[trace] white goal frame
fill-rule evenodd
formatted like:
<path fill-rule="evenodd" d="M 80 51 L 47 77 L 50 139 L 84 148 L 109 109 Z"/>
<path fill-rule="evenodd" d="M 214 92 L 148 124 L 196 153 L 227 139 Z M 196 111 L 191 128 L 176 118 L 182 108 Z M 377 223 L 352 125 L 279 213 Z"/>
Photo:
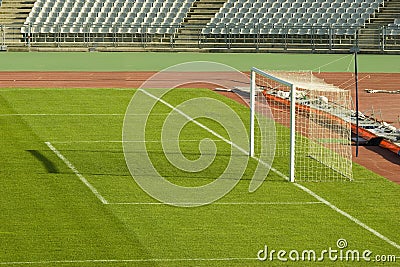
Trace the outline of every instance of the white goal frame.
<path fill-rule="evenodd" d="M 295 179 L 295 175 L 294 170 L 295 164 L 295 133 L 296 126 L 295 115 L 295 102 L 296 88 L 293 84 L 275 77 L 257 68 L 253 67 L 251 69 L 251 75 L 250 98 L 250 144 L 249 155 L 254 158 L 254 146 L 255 138 L 254 134 L 255 122 L 255 108 L 256 86 L 256 79 L 255 74 L 257 73 L 271 79 L 290 87 L 291 94 L 290 95 L 290 148 L 289 177 L 289 181 L 294 183 Z"/>
<path fill-rule="evenodd" d="M 249 156 L 254 157 L 259 153 L 255 146 L 255 142 L 262 147 L 271 140 L 261 136 L 261 140 L 256 140 L 255 128 L 259 127 L 256 120 L 260 114 L 264 117 L 269 115 L 264 113 L 270 109 L 268 102 L 263 103 L 262 96 L 267 97 L 268 92 L 277 90 L 279 99 L 279 92 L 286 92 L 284 98 L 280 98 L 285 102 L 285 111 L 280 111 L 283 117 L 271 115 L 273 122 L 284 118 L 288 133 L 286 141 L 275 140 L 276 148 L 275 153 L 281 149 L 281 144 L 285 144 L 284 152 L 289 163 L 285 168 L 286 175 L 289 181 L 313 179 L 322 181 L 343 180 L 343 176 L 351 182 L 352 178 L 351 169 L 351 150 L 350 146 L 351 120 L 351 110 L 347 104 L 351 102 L 350 92 L 327 84 L 323 81 L 313 78 L 312 73 L 302 72 L 276 72 L 268 73 L 257 68 L 253 67 L 250 74 L 251 81 L 250 88 L 250 123 L 249 146 Z M 275 111 L 280 110 L 273 105 Z M 312 164 L 310 159 L 316 160 Z M 329 168 L 325 170 L 322 166 Z M 282 130 L 282 125 L 278 126 Z M 313 173 L 317 174 L 314 178 Z"/>

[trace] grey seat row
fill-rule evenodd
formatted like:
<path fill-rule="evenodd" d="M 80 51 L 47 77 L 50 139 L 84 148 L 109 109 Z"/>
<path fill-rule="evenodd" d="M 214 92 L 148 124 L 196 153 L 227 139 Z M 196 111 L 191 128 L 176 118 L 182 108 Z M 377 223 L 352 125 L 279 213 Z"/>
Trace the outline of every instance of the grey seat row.
<path fill-rule="evenodd" d="M 121 0 L 37 0 L 25 22 L 26 25 L 32 25 L 31 32 L 50 33 L 60 29 L 67 31 L 73 33 L 77 31 L 85 31 L 90 27 L 92 32 L 100 31 L 105 32 L 115 32 L 118 25 L 147 25 L 148 31 L 152 31 L 153 26 L 160 26 L 158 32 L 169 32 L 174 30 L 176 25 L 182 23 L 185 16 L 194 1 L 195 0 L 139 0 L 133 1 Z M 133 33 L 142 31 L 142 27 L 131 27 L 127 32 Z M 28 27 L 23 27 L 22 31 L 26 33 Z M 122 32 L 126 31 L 123 26 L 120 30 L 116 30 Z M 67 25 L 75 25 L 70 27 Z M 80 30 L 76 29 L 80 27 Z"/>
<path fill-rule="evenodd" d="M 291 34 L 325 34 L 328 32 L 322 28 L 327 29 L 331 27 L 338 28 L 337 33 L 346 35 L 355 33 L 355 28 L 364 26 L 367 21 L 376 13 L 384 0 L 238 0 L 228 0 L 210 22 L 203 31 L 203 33 L 218 34 L 224 34 L 224 25 L 232 29 L 239 25 L 244 25 L 239 34 L 255 31 L 252 25 L 256 25 L 264 33 L 277 33 L 276 28 L 284 27 L 280 32 L 284 32 L 286 28 L 292 28 Z M 321 28 L 317 31 L 311 30 L 313 28 Z M 272 25 L 277 27 L 266 27 L 266 25 Z"/>

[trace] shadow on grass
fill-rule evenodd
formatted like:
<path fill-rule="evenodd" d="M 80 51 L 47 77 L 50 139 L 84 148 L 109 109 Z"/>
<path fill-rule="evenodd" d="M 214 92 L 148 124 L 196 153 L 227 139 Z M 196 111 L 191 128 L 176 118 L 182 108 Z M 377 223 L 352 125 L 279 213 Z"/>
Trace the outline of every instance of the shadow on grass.
<path fill-rule="evenodd" d="M 36 150 L 25 150 L 28 152 L 41 162 L 46 169 L 48 173 L 59 173 L 59 171 L 55 164 L 45 156 L 43 154 Z"/>

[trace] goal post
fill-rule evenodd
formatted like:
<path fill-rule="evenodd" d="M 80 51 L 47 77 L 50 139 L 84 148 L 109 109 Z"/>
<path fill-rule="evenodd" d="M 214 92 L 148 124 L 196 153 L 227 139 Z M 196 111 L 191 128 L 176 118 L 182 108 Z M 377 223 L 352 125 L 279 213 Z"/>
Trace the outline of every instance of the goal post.
<path fill-rule="evenodd" d="M 267 78 L 268 79 L 275 80 L 279 83 L 290 88 L 291 95 L 290 114 L 290 135 L 289 170 L 289 181 L 294 182 L 294 168 L 295 136 L 295 115 L 294 98 L 296 89 L 293 84 L 286 81 L 282 80 L 254 67 L 251 70 L 251 76 L 250 99 L 250 156 L 254 158 L 254 149 L 255 139 L 254 132 L 256 112 L 256 96 L 258 92 L 257 88 L 256 74 Z M 264 116 L 262 109 L 259 115 Z"/>
<path fill-rule="evenodd" d="M 330 85 L 313 76 L 311 72 L 266 72 L 254 67 L 251 69 L 250 100 L 250 133 L 249 156 L 259 158 L 262 145 L 275 141 L 275 149 L 274 168 L 285 175 L 289 181 L 325 181 L 352 180 L 351 141 L 351 99 L 350 92 Z M 255 118 L 266 117 L 267 109 L 275 125 L 275 140 L 268 140 L 268 134 L 256 135 L 257 122 Z M 262 131 L 267 132 L 273 129 L 264 129 Z"/>

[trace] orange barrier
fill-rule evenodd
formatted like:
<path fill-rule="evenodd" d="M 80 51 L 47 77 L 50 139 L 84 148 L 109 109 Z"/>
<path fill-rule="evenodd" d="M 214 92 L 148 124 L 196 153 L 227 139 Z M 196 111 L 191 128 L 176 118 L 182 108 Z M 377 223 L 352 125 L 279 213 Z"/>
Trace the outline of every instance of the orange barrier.
<path fill-rule="evenodd" d="M 346 124 L 346 122 L 342 119 L 327 112 L 319 110 L 300 104 L 296 103 L 296 108 L 302 111 L 308 112 L 312 112 L 322 114 L 335 121 L 341 124 Z M 388 150 L 400 156 L 400 147 L 397 145 L 386 139 L 384 139 L 380 142 L 379 146 Z M 268 94 L 265 89 L 262 92 L 264 96 L 268 99 L 285 105 L 290 107 L 290 101 L 286 99 Z M 367 140 L 369 140 L 373 138 L 377 138 L 378 136 L 371 132 L 363 128 L 358 127 L 359 136 Z M 351 131 L 355 134 L 357 130 L 357 126 L 351 122 Z"/>
<path fill-rule="evenodd" d="M 400 147 L 397 145 L 386 139 L 384 139 L 380 142 L 379 146 L 383 148 L 387 149 L 396 154 L 400 156 Z M 373 138 L 377 138 L 378 136 L 363 128 L 359 127 L 358 129 L 359 133 L 360 134 L 358 135 L 367 140 L 369 140 Z M 354 124 L 351 125 L 352 129 L 352 132 L 355 133 L 357 129 L 356 125 Z"/>

